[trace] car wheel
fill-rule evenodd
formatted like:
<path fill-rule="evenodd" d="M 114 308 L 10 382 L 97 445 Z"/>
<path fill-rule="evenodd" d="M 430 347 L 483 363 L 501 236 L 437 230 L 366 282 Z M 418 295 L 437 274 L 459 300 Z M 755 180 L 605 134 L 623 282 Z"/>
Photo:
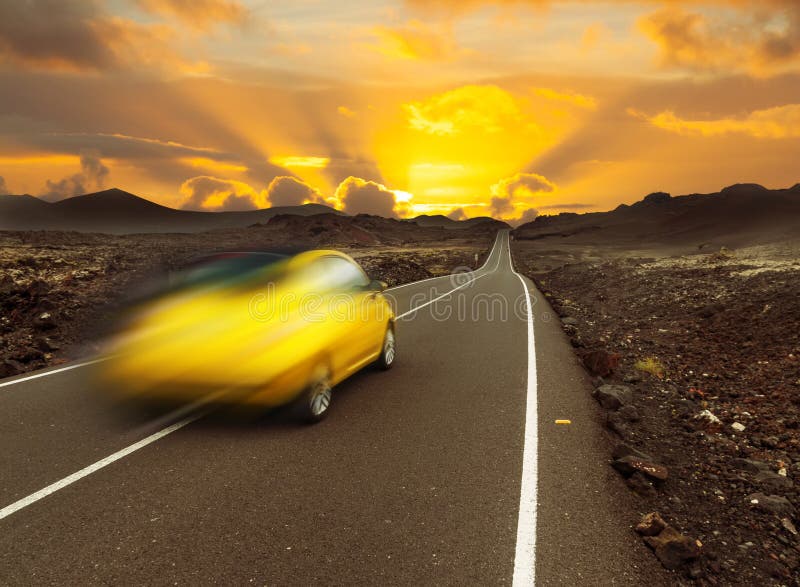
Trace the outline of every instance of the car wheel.
<path fill-rule="evenodd" d="M 387 329 L 382 345 L 381 353 L 377 361 L 377 365 L 383 370 L 387 370 L 391 368 L 396 358 L 396 338 L 393 327 L 389 326 Z"/>
<path fill-rule="evenodd" d="M 319 422 L 327 416 L 329 409 L 332 396 L 332 390 L 329 377 L 327 373 L 323 373 L 314 377 L 312 381 L 301 394 L 296 401 L 296 412 L 299 418 L 304 422 L 312 424 Z"/>

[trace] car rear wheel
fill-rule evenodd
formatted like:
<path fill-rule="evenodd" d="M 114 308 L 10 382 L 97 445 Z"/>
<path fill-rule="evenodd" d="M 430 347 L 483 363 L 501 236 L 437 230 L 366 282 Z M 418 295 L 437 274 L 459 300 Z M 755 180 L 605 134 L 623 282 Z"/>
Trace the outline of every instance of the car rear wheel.
<path fill-rule="evenodd" d="M 324 419 L 327 415 L 332 397 L 332 389 L 327 372 L 321 372 L 312 379 L 312 381 L 301 394 L 296 401 L 296 413 L 301 421 L 311 424 L 319 422 Z"/>
<path fill-rule="evenodd" d="M 396 358 L 396 338 L 393 327 L 389 326 L 387 329 L 383 342 L 380 356 L 377 361 L 377 365 L 383 370 L 387 370 L 391 368 Z"/>

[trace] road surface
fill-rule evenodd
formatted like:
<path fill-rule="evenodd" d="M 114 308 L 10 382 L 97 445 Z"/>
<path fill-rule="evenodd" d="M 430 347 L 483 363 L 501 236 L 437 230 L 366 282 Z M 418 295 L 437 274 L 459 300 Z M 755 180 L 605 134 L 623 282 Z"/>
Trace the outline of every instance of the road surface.
<path fill-rule="evenodd" d="M 637 515 L 635 499 L 608 465 L 609 443 L 587 381 L 551 311 L 532 284 L 512 270 L 508 232 L 500 232 L 486 263 L 475 272 L 423 281 L 389 290 L 398 315 L 398 361 L 390 372 L 366 370 L 336 388 L 330 417 L 314 427 L 300 427 L 275 416 L 252 420 L 218 410 L 171 414 L 155 420 L 120 412 L 90 393 L 85 365 L 0 381 L 0 584 L 293 584 L 612 585 L 669 584 L 669 578 L 630 529 Z"/>

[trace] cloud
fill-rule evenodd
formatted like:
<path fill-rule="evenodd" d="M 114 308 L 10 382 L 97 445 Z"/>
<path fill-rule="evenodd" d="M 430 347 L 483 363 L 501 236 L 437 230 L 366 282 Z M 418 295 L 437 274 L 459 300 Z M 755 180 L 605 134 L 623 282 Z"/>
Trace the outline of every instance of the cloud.
<path fill-rule="evenodd" d="M 718 13 L 712 18 L 700 12 L 688 12 L 677 6 L 666 7 L 640 19 L 638 27 L 660 47 L 659 61 L 663 67 L 705 71 L 744 71 L 758 75 L 769 75 L 788 69 L 796 69 L 800 61 L 800 4 L 793 0 L 768 0 L 769 9 L 738 0 L 719 0 L 707 4 L 729 5 L 736 13 Z"/>
<path fill-rule="evenodd" d="M 444 136 L 457 135 L 468 130 L 479 129 L 483 132 L 494 133 L 518 124 L 522 117 L 516 101 L 510 93 L 494 85 L 468 85 L 430 97 L 426 100 L 404 104 L 403 108 L 406 113 L 409 126 L 413 129 L 433 135 Z"/>
<path fill-rule="evenodd" d="M 446 216 L 452 220 L 459 221 L 468 219 L 464 211 L 463 207 L 453 209 L 450 213 Z"/>
<path fill-rule="evenodd" d="M 102 162 L 99 153 L 93 150 L 85 150 L 80 153 L 81 172 L 57 181 L 46 180 L 46 191 L 41 194 L 41 198 L 50 201 L 54 201 L 83 194 L 103 190 L 110 171 Z"/>
<path fill-rule="evenodd" d="M 499 218 L 512 219 L 519 208 L 530 209 L 535 195 L 554 191 L 556 186 L 545 177 L 534 173 L 519 173 L 513 176 L 500 180 L 490 188 L 492 196 L 490 201 L 489 210 L 492 215 Z M 531 212 L 522 212 L 527 214 Z"/>
<path fill-rule="evenodd" d="M 8 195 L 10 192 L 8 188 L 4 177 L 0 175 L 0 195 Z"/>
<path fill-rule="evenodd" d="M 375 28 L 374 33 L 379 39 L 380 43 L 377 48 L 379 52 L 390 57 L 413 60 L 442 61 L 450 61 L 465 52 L 457 46 L 452 30 L 448 25 L 430 26 L 417 20 L 413 20 L 402 26 L 390 27 L 383 26 Z"/>
<path fill-rule="evenodd" d="M 324 176 L 334 185 L 338 185 L 351 176 L 360 178 L 380 184 L 384 183 L 383 177 L 376 163 L 371 159 L 357 157 L 353 158 L 347 157 L 331 157 L 327 162 L 323 170 Z"/>
<path fill-rule="evenodd" d="M 132 159 L 190 157 L 202 158 L 218 161 L 237 162 L 237 156 L 209 147 L 187 145 L 173 141 L 141 137 L 115 133 L 38 133 L 21 137 L 27 145 L 52 152 L 73 153 L 80 148 L 100 150 L 106 157 Z"/>
<path fill-rule="evenodd" d="M 273 179 L 267 189 L 267 197 L 271 206 L 296 206 L 308 203 L 326 203 L 318 191 L 307 184 L 291 176 L 280 176 Z"/>
<path fill-rule="evenodd" d="M 534 93 L 539 96 L 549 100 L 563 102 L 581 108 L 589 110 L 594 110 L 598 107 L 596 101 L 593 97 L 571 92 L 561 92 L 548 88 L 534 88 Z"/>
<path fill-rule="evenodd" d="M 180 188 L 180 192 L 185 199 L 180 208 L 188 210 L 221 211 L 241 211 L 257 209 L 266 207 L 266 201 L 263 193 L 259 193 L 247 183 L 208 176 L 197 176 L 184 181 Z"/>
<path fill-rule="evenodd" d="M 650 116 L 635 109 L 628 109 L 628 113 L 633 116 L 644 120 L 661 129 L 687 136 L 700 136 L 709 137 L 733 134 L 743 134 L 762 139 L 775 139 L 796 138 L 800 137 L 800 104 L 790 104 L 761 110 L 756 110 L 738 118 L 724 118 L 704 120 L 689 120 L 680 118 L 673 111 L 664 111 L 654 116 Z"/>
<path fill-rule="evenodd" d="M 528 208 L 520 216 L 520 217 L 512 221 L 515 226 L 521 225 L 534 220 L 538 217 L 538 209 Z"/>
<path fill-rule="evenodd" d="M 111 16 L 104 13 L 100 2 L 89 0 L 82 2 L 55 0 L 28 0 L 0 3 L 0 59 L 26 67 L 78 71 L 106 71 L 142 64 L 171 69 L 190 67 L 169 46 L 174 32 L 168 27 L 158 24 L 142 24 L 132 20 Z"/>
<path fill-rule="evenodd" d="M 241 24 L 245 19 L 246 11 L 243 5 L 235 0 L 135 0 L 139 7 L 148 12 L 173 17 L 190 26 L 202 30 L 206 30 L 220 23 Z"/>
<path fill-rule="evenodd" d="M 354 118 L 357 116 L 356 112 L 346 106 L 342 105 L 337 107 L 337 111 L 340 115 L 346 118 Z"/>
<path fill-rule="evenodd" d="M 335 197 L 341 204 L 344 211 L 350 214 L 369 214 L 392 218 L 398 216 L 396 205 L 396 197 L 394 192 L 383 185 L 378 183 L 351 176 L 342 181 L 336 190 Z"/>

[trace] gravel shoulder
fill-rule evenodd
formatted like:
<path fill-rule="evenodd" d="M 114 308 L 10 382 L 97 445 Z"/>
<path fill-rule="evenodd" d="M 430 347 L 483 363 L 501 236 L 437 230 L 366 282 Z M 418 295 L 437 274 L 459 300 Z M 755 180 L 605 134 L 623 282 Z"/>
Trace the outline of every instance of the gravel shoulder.
<path fill-rule="evenodd" d="M 677 581 L 711 585 L 799 585 L 800 572 L 800 538 L 797 531 L 800 505 L 800 349 L 800 245 L 794 242 L 676 256 L 670 251 L 649 251 L 626 255 L 614 248 L 568 249 L 522 241 L 514 245 L 517 266 L 534 279 L 559 316 L 576 353 L 594 378 L 595 397 L 606 410 L 607 425 L 618 446 L 609 459 L 638 499 L 637 511 L 630 511 L 632 525 L 638 523 L 643 512 L 657 512 L 675 531 L 669 549 L 684 548 L 677 558 L 649 535 L 644 538 L 665 566 L 672 566 Z"/>

